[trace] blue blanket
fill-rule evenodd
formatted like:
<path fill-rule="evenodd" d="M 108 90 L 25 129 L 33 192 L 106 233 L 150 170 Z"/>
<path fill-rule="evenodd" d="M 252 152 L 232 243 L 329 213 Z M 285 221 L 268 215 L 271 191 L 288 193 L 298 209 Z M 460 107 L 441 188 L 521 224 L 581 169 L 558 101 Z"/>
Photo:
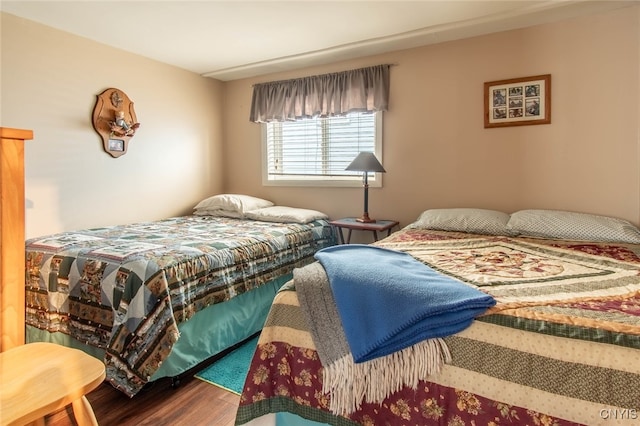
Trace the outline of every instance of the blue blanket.
<path fill-rule="evenodd" d="M 496 303 L 493 297 L 457 280 L 436 271 L 406 253 L 373 246 L 353 244 L 334 246 L 320 250 L 315 255 L 326 271 L 350 349 L 355 362 L 363 362 L 398 351 L 426 339 L 448 336 L 469 327 L 475 317 L 483 313 Z"/>

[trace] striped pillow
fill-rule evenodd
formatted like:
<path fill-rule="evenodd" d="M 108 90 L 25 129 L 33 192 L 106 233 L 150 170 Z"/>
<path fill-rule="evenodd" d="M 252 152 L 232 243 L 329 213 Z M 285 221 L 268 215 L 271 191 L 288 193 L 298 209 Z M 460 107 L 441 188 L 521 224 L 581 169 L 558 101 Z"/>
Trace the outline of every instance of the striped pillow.
<path fill-rule="evenodd" d="M 414 223 L 409 226 L 415 228 L 422 228 L 440 230 L 472 233 L 490 235 L 508 235 L 506 226 L 509 220 L 509 215 L 499 211 L 474 208 L 452 208 L 448 209 L 432 209 L 424 211 Z"/>
<path fill-rule="evenodd" d="M 552 210 L 522 210 L 512 214 L 507 226 L 512 235 L 564 240 L 570 240 L 640 244 L 640 230 L 630 222 L 622 219 L 582 213 Z"/>

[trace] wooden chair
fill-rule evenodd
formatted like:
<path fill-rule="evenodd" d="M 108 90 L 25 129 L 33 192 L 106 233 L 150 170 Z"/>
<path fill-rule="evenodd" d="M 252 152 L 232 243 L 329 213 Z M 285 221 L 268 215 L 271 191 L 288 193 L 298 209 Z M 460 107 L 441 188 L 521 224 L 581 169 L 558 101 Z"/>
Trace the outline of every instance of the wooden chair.
<path fill-rule="evenodd" d="M 38 342 L 14 347 L 0 354 L 0 425 L 20 425 L 31 424 L 44 425 L 44 417 L 71 404 L 78 426 L 91 425 L 98 425 L 92 408 L 85 396 L 103 382 L 105 375 L 105 367 L 103 362 L 79 350 L 51 343 L 42 343 Z"/>

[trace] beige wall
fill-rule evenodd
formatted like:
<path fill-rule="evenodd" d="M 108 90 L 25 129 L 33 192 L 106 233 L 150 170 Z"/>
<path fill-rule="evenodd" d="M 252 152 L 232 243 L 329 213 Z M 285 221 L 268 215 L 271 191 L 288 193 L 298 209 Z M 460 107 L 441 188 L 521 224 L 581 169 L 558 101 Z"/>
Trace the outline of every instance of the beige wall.
<path fill-rule="evenodd" d="M 222 191 L 222 83 L 196 74 L 115 49 L 7 14 L 1 14 L 2 73 L 1 78 L 1 126 L 34 129 L 34 140 L 25 143 L 26 229 L 28 237 L 81 228 L 156 219 L 191 212 L 190 207 L 206 195 Z M 123 157 L 113 158 L 103 150 L 101 137 L 92 129 L 91 118 L 97 95 L 111 86 L 124 91 L 134 103 L 137 117 L 141 126 Z"/>
<path fill-rule="evenodd" d="M 383 154 L 385 170 L 382 189 L 371 189 L 369 211 L 372 217 L 398 219 L 403 226 L 415 219 L 423 209 L 445 207 L 477 207 L 498 209 L 509 212 L 524 208 L 545 208 L 571 210 L 616 216 L 638 223 L 640 219 L 639 155 L 640 51 L 640 6 L 519 30 L 445 43 L 325 66 L 225 83 L 225 158 L 229 166 L 225 178 L 226 191 L 251 193 L 271 199 L 279 204 L 323 209 L 334 218 L 360 215 L 362 207 L 362 190 L 353 188 L 295 188 L 265 187 L 261 185 L 260 125 L 248 123 L 252 84 L 392 62 L 390 107 L 384 118 Z M 552 74 L 552 125 L 483 129 L 483 82 L 539 74 Z"/>
<path fill-rule="evenodd" d="M 160 218 L 185 213 L 201 198 L 217 192 L 241 192 L 269 198 L 279 204 L 321 209 L 335 218 L 361 214 L 362 190 L 358 188 L 290 188 L 262 186 L 260 126 L 248 122 L 252 83 L 317 74 L 382 63 L 392 63 L 390 109 L 384 116 L 384 188 L 370 190 L 370 214 L 376 218 L 394 218 L 406 226 L 425 208 L 472 206 L 512 211 L 523 208 L 553 208 L 612 215 L 640 223 L 640 107 L 640 6 L 551 24 L 306 69 L 223 83 L 2 13 L 1 126 L 34 129 L 35 139 L 26 144 L 27 237 L 80 228 Z M 483 82 L 546 73 L 552 74 L 552 125 L 483 129 Z M 96 95 L 109 87 L 120 88 L 133 100 L 141 126 L 126 155 L 115 160 L 103 151 L 100 139 L 90 124 Z"/>

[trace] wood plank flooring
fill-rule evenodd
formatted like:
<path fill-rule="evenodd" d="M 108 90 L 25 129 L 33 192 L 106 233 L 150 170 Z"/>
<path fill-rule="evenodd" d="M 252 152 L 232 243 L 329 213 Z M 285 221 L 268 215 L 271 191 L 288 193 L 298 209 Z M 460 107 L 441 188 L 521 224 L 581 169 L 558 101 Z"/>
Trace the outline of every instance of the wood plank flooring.
<path fill-rule="evenodd" d="M 129 398 L 106 382 L 87 395 L 100 426 L 136 426 L 140 425 L 167 426 L 233 426 L 240 396 L 193 377 L 198 372 L 259 334 L 258 332 L 239 343 L 214 356 L 181 375 L 179 386 L 173 386 L 172 378 L 163 378 L 148 384 L 133 398 Z M 77 426 L 70 405 L 66 409 L 53 413 L 45 418 L 45 425 L 50 426 Z"/>
<path fill-rule="evenodd" d="M 162 379 L 149 385 L 133 398 L 129 398 L 106 382 L 86 396 L 92 406 L 98 422 L 100 426 L 130 426 L 147 425 L 162 426 L 166 425 L 177 426 L 233 426 L 240 397 L 234 394 L 190 376 L 183 378 L 180 386 L 173 388 L 171 379 Z M 45 420 L 47 426 L 76 426 L 69 406 L 67 409 L 49 415 Z"/>

